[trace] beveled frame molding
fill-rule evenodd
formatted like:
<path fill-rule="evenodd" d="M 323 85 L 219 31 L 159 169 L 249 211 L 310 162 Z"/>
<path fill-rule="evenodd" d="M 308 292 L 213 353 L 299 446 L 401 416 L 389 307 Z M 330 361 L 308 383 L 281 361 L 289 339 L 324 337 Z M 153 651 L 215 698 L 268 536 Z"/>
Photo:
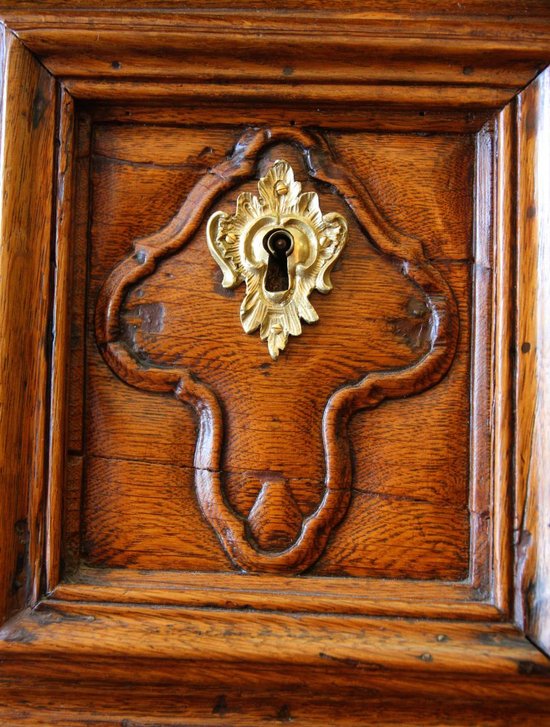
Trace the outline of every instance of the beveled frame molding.
<path fill-rule="evenodd" d="M 115 13 L 91 2 L 87 11 L 43 3 L 38 19 L 34 4 L 20 3 L 0 11 L 6 24 L 2 48 L 2 185 L 0 307 L 2 318 L 0 397 L 0 460 L 5 466 L 0 494 L 0 614 L 8 620 L 0 633 L 0 677 L 28 682 L 31 696 L 42 676 L 69 683 L 77 667 L 81 678 L 101 681 L 103 672 L 139 683 L 153 668 L 157 677 L 179 686 L 234 685 L 237 664 L 240 688 L 256 689 L 258 672 L 266 685 L 281 684 L 275 661 L 286 669 L 285 685 L 298 689 L 305 668 L 319 690 L 376 687 L 392 694 L 453 697 L 466 678 L 487 688 L 487 702 L 520 700 L 527 689 L 531 709 L 548 701 L 548 659 L 526 638 L 550 650 L 548 493 L 550 411 L 547 379 L 550 310 L 543 269 L 550 256 L 550 226 L 542 144 L 548 144 L 550 80 L 548 70 L 515 98 L 550 60 L 548 9 L 533 1 L 529 17 L 504 18 L 514 7 L 503 1 L 498 17 L 491 6 L 475 0 L 476 13 L 448 17 L 435 0 L 433 15 L 414 15 L 405 0 L 372 14 L 351 3 L 349 13 L 328 6 L 313 29 L 306 10 L 297 14 L 291 41 L 269 66 L 251 60 L 260 50 L 259 29 L 274 41 L 287 36 L 285 13 L 263 11 L 250 25 L 250 1 L 227 17 L 192 1 L 189 11 L 156 12 L 152 2 L 139 17 L 123 3 Z M 492 236 L 492 251 L 480 241 L 474 303 L 478 335 L 490 336 L 494 365 L 486 388 L 493 422 L 488 474 L 472 439 L 473 469 L 492 483 L 489 501 L 470 503 L 476 526 L 482 529 L 487 506 L 493 513 L 492 553 L 480 555 L 491 567 L 464 584 L 423 584 L 424 597 L 413 583 L 405 600 L 394 583 L 377 583 L 382 599 L 371 599 L 347 586 L 335 598 L 317 593 L 314 609 L 308 587 L 279 580 L 269 594 L 269 605 L 279 613 L 265 613 L 265 587 L 258 582 L 247 592 L 229 583 L 213 596 L 216 610 L 198 608 L 208 603 L 203 582 L 176 574 L 171 581 L 163 574 L 128 584 L 128 575 L 111 570 L 102 584 L 85 573 L 77 584 L 60 582 L 61 484 L 65 465 L 64 447 L 71 218 L 74 177 L 74 104 L 109 102 L 113 113 L 129 102 L 146 114 L 145 104 L 204 99 L 204 106 L 245 103 L 253 95 L 268 106 L 275 102 L 342 114 L 348 121 L 361 111 L 371 128 L 478 131 L 478 201 L 475 240 Z M 206 71 L 193 55 L 205 29 L 212 39 L 212 62 Z M 320 36 L 339 60 L 320 76 L 316 63 Z M 420 60 L 416 78 L 409 68 L 412 56 Z M 489 314 L 482 303 L 484 293 L 492 296 Z M 253 612 L 231 611 L 246 602 Z M 492 270 L 490 283 L 484 282 L 483 267 Z M 282 0 L 281 9 L 295 9 L 291 0 Z M 486 147 L 483 126 L 495 144 Z M 420 624 L 402 616 L 428 618 Z M 297 616 L 283 611 L 315 611 Z M 159 65 L 158 47 L 167 52 Z"/>

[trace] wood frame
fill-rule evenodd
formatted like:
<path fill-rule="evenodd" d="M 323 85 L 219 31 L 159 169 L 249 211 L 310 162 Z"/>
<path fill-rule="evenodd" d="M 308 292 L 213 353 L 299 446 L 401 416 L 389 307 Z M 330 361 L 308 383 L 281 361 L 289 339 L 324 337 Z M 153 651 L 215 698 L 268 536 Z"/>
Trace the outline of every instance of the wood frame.
<path fill-rule="evenodd" d="M 181 699 L 198 725 L 231 714 L 227 704 L 251 724 L 270 717 L 326 715 L 326 700 L 352 724 L 364 708 L 372 709 L 378 723 L 413 709 L 429 723 L 442 717 L 432 699 L 444 700 L 448 712 L 503 717 L 513 710 L 548 716 L 550 663 L 540 650 L 550 651 L 549 533 L 550 414 L 548 376 L 550 298 L 543 282 L 550 258 L 549 176 L 543 148 L 550 143 L 550 75 L 540 72 L 550 60 L 550 12 L 544 2 L 529 2 L 526 16 L 513 15 L 516 4 L 475 1 L 453 15 L 442 1 L 423 2 L 423 15 L 404 0 L 369 11 L 352 1 L 347 9 L 285 0 L 269 13 L 251 0 L 224 15 L 216 3 L 189 2 L 185 11 L 170 3 L 143 2 L 139 13 L 127 2 L 93 5 L 43 3 L 38 17 L 34 3 L 3 4 L 2 70 L 0 307 L 2 311 L 0 398 L 0 460 L 3 466 L 0 506 L 0 614 L 7 621 L 0 633 L 0 715 L 19 724 L 37 724 L 45 713 L 59 724 L 74 724 L 92 709 L 108 725 L 122 714 L 149 723 L 179 724 L 174 708 Z M 483 305 L 476 302 L 476 330 L 491 341 L 493 367 L 487 391 L 493 416 L 489 466 L 475 457 L 479 443 L 472 441 L 473 469 L 492 482 L 492 501 L 470 503 L 480 528 L 487 508 L 492 509 L 494 526 L 490 573 L 454 587 L 427 584 L 403 598 L 401 584 L 378 582 L 376 599 L 359 592 L 352 584 L 336 598 L 322 591 L 312 608 L 308 590 L 285 578 L 270 583 L 269 608 L 265 606 L 265 579 L 259 577 L 246 592 L 229 582 L 213 595 L 207 580 L 150 575 L 144 580 L 111 571 L 102 583 L 60 581 L 59 551 L 65 444 L 66 354 L 75 158 L 74 106 L 102 103 L 114 117 L 129 103 L 144 117 L 150 103 L 196 104 L 198 115 L 222 100 L 239 108 L 252 96 L 265 104 L 318 105 L 323 113 L 359 114 L 374 128 L 406 130 L 458 129 L 478 132 L 476 238 L 479 243 L 476 294 L 493 298 L 488 319 L 483 321 Z M 267 708 L 261 699 L 276 686 L 292 703 Z M 208 64 L 201 56 L 201 32 L 210 38 Z M 63 711 L 47 693 L 53 683 L 65 706 Z M 271 63 L 264 64 L 265 36 L 270 39 Z M 115 683 L 121 701 L 105 696 Z M 335 63 L 319 65 L 330 51 Z M 141 695 L 126 696 L 132 684 Z"/>

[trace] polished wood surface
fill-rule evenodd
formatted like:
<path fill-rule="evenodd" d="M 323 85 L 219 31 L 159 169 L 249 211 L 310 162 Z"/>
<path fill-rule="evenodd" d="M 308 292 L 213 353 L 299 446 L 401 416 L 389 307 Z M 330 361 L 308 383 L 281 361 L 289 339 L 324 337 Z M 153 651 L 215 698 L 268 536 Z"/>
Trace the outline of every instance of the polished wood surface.
<path fill-rule="evenodd" d="M 534 640 L 548 652 L 550 648 L 550 595 L 547 575 L 550 568 L 550 502 L 549 475 L 550 440 L 548 388 L 549 384 L 549 324 L 550 298 L 548 290 L 547 275 L 550 264 L 550 211 L 546 186 L 549 178 L 548 143 L 550 136 L 550 75 L 545 71 L 519 99 L 517 115 L 518 133 L 518 185 L 520 200 L 516 211 L 518 231 L 518 251 L 517 328 L 518 352 L 516 400 L 518 423 L 516 435 L 516 516 L 514 524 L 516 539 L 516 616 Z"/>
<path fill-rule="evenodd" d="M 458 329 L 454 299 L 445 281 L 422 256 L 420 245 L 392 229 L 369 201 L 368 191 L 332 158 L 326 142 L 302 131 L 247 131 L 236 143 L 234 155 L 200 178 L 184 205 L 162 231 L 136 241 L 132 254 L 116 267 L 99 294 L 96 316 L 96 338 L 108 365 L 128 384 L 152 392 L 174 392 L 178 400 L 192 404 L 200 418 L 194 456 L 195 486 L 200 508 L 235 564 L 248 571 L 301 572 L 317 560 L 334 526 L 344 518 L 349 501 L 352 478 L 347 429 L 354 411 L 377 406 L 386 399 L 402 399 L 438 384 L 454 359 Z M 335 272 L 335 292 L 316 302 L 321 321 L 305 331 L 271 364 L 255 336 L 240 336 L 235 309 L 226 303 L 224 294 L 205 295 L 218 274 L 213 264 L 205 264 L 204 225 L 198 226 L 205 209 L 234 180 L 246 179 L 260 158 L 259 169 L 268 169 L 275 159 L 295 156 L 281 141 L 287 139 L 306 150 L 310 176 L 338 188 L 357 220 L 346 248 L 347 278 Z M 290 528 L 291 503 L 295 508 L 294 525 L 284 544 L 267 548 L 263 533 L 282 508 Z M 225 504 L 222 468 L 231 474 L 239 501 L 238 510 Z M 321 194 L 323 207 L 346 212 L 343 203 Z M 327 469 L 324 489 L 319 490 L 324 472 L 322 442 Z M 374 241 L 365 251 L 365 233 Z M 254 532 L 258 531 L 263 541 L 254 543 Z M 289 501 L 280 501 L 281 486 Z M 254 498 L 247 504 L 241 493 Z M 363 540 L 355 532 L 351 542 Z M 260 156 L 269 143 L 269 154 Z"/>
<path fill-rule="evenodd" d="M 0 547 L 0 722 L 7 724 L 477 724 L 545 724 L 550 718 L 547 453 L 547 203 L 548 70 L 550 15 L 547 3 L 440 2 L 340 3 L 282 0 L 276 9 L 248 0 L 223 11 L 219 2 L 89 3 L 3 3 L 2 188 L 0 305 L 2 312 Z M 257 180 L 280 158 L 290 161 L 304 190 L 318 193 L 322 210 L 345 216 L 350 239 L 332 274 L 334 290 L 311 300 L 320 316 L 272 362 L 259 334 L 245 335 L 238 316 L 244 289 L 226 290 L 206 245 L 205 222 L 214 210 L 233 211 L 239 192 L 257 193 Z"/>
<path fill-rule="evenodd" d="M 5 14 L 10 25 L 55 76 L 68 77 L 68 87 L 78 95 L 115 99 L 122 91 L 136 98 L 192 98 L 202 91 L 196 83 L 209 82 L 204 88 L 209 98 L 226 98 L 225 82 L 243 84 L 235 91 L 241 99 L 268 99 L 279 104 L 334 100 L 334 84 L 338 84 L 338 94 L 349 103 L 404 105 L 404 99 L 419 108 L 468 106 L 473 109 L 500 108 L 547 63 L 548 29 L 544 22 L 548 7 L 540 0 L 523 3 L 468 3 L 463 5 L 452 2 L 367 4 L 363 2 L 341 3 L 287 2 L 270 8 L 263 2 L 235 2 L 228 11 L 225 3 L 164 3 L 160 13 L 149 12 L 145 2 L 142 14 L 120 4 L 116 14 L 98 5 L 42 3 L 40 15 L 31 4 L 14 2 Z M 140 78 L 141 84 L 120 84 L 123 78 Z"/>
<path fill-rule="evenodd" d="M 47 400 L 45 395 L 50 344 L 46 334 L 49 295 L 49 246 L 51 207 L 50 189 L 53 164 L 52 139 L 55 115 L 55 84 L 49 75 L 10 33 L 2 32 L 2 63 L 4 83 L 1 136 L 2 160 L 2 176 L 0 274 L 0 308 L 2 321 L 0 343 L 0 460 L 2 468 L 2 481 L 0 489 L 0 618 L 4 619 L 28 601 L 29 583 L 36 579 L 42 557 L 43 533 L 40 523 L 43 505 L 44 482 L 38 486 L 39 492 L 30 491 L 27 484 L 41 478 L 45 464 L 43 445 L 46 429 Z M 32 598 L 38 598 L 37 584 L 32 587 Z"/>
<path fill-rule="evenodd" d="M 463 724 L 475 713 L 479 722 L 499 725 L 548 718 L 547 660 L 508 624 L 465 624 L 457 622 L 354 618 L 343 627 L 338 615 L 255 614 L 253 621 L 243 612 L 133 608 L 129 613 L 111 607 L 52 603 L 30 614 L 22 613 L 13 623 L 4 649 L 10 663 L 0 665 L 0 679 L 7 672 L 13 680 L 38 679 L 46 667 L 60 689 L 65 709 L 38 689 L 34 698 L 45 711 L 33 713 L 38 722 L 53 723 L 56 717 L 77 722 L 90 717 L 111 725 L 122 718 L 152 725 L 152 715 L 162 724 L 184 724 L 222 718 L 227 724 L 274 723 L 274 710 L 266 705 L 284 706 L 298 724 L 321 724 L 341 721 L 359 725 L 372 717 L 381 724 L 437 722 Z M 16 689 L 10 700 L 12 718 L 30 713 Z M 108 672 L 112 698 L 101 699 L 105 693 L 99 684 Z M 134 686 L 133 703 L 129 704 L 126 697 L 129 672 Z M 184 684 L 191 693 L 180 706 L 177 699 Z M 75 669 L 85 687 L 74 689 Z M 317 697 L 319 705 L 309 712 Z"/>

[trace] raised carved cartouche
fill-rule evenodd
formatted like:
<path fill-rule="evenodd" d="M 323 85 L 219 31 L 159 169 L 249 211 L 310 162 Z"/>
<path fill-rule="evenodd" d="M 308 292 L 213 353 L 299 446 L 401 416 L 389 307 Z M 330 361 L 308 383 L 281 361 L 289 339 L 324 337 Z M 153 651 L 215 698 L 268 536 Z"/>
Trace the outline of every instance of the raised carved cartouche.
<path fill-rule="evenodd" d="M 261 340 L 267 340 L 270 357 L 277 359 L 280 351 L 286 347 L 289 335 L 299 336 L 302 330 L 301 319 L 311 324 L 320 318 L 308 299 L 313 288 L 325 294 L 332 289 L 330 273 L 347 240 L 347 224 L 345 219 L 337 213 L 322 214 L 317 193 L 311 192 L 301 193 L 301 183 L 295 180 L 292 168 L 286 161 L 278 160 L 258 183 L 259 197 L 244 191 L 238 196 L 235 214 L 231 215 L 218 211 L 211 216 L 207 225 L 208 248 L 223 272 L 223 286 L 230 289 L 245 281 L 246 291 L 240 313 L 243 330 L 252 334 L 259 326 Z"/>
<path fill-rule="evenodd" d="M 400 399 L 420 393 L 438 383 L 448 371 L 455 354 L 458 332 L 456 302 L 445 279 L 425 256 L 421 243 L 395 229 L 380 212 L 361 182 L 335 158 L 323 137 L 293 128 L 246 130 L 230 158 L 221 162 L 193 187 L 172 221 L 158 232 L 136 241 L 133 251 L 114 268 L 101 290 L 96 309 L 96 339 L 105 361 L 120 378 L 141 390 L 172 395 L 195 410 L 198 425 L 194 461 L 194 485 L 199 506 L 231 560 L 245 572 L 302 573 L 320 557 L 334 528 L 345 517 L 350 501 L 353 476 L 349 424 L 356 411 L 374 408 L 386 399 Z M 430 334 L 425 338 L 427 349 L 405 364 L 399 360 L 368 371 L 368 349 L 355 363 L 345 356 L 346 368 L 336 377 L 318 421 L 318 435 L 324 449 L 325 471 L 322 496 L 313 509 L 300 510 L 285 476 L 269 460 L 257 499 L 249 512 L 238 512 L 227 497 L 223 457 L 228 444 L 223 413 L 224 391 L 210 384 L 200 357 L 187 355 L 193 365 L 146 362 L 121 333 L 121 315 L 130 289 L 155 274 L 158 265 L 183 250 L 198 232 L 206 211 L 224 193 L 252 179 L 264 152 L 276 143 L 291 143 L 303 156 L 308 177 L 325 186 L 348 205 L 347 220 L 333 212 L 322 214 L 316 192 L 303 193 L 288 162 L 276 160 L 258 184 L 259 197 L 243 191 L 238 197 L 235 214 L 216 211 L 207 221 L 208 248 L 223 271 L 225 288 L 247 283 L 240 315 L 245 332 L 259 329 L 274 358 L 284 347 L 290 334 L 300 334 L 300 318 L 310 322 L 318 318 L 307 297 L 313 290 L 330 291 L 330 272 L 347 239 L 348 224 L 356 226 L 375 251 L 377 263 L 391 267 L 396 275 L 422 291 L 429 316 Z"/>

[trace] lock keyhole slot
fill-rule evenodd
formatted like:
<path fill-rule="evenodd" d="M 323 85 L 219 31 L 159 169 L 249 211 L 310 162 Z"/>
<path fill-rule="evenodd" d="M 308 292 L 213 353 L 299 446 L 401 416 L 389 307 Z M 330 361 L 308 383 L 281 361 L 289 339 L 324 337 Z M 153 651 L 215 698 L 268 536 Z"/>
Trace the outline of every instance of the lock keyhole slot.
<path fill-rule="evenodd" d="M 269 256 L 264 285 L 267 292 L 286 292 L 289 288 L 288 259 L 294 248 L 294 240 L 291 234 L 286 230 L 281 228 L 277 228 L 268 232 L 265 236 L 263 242 L 264 247 Z"/>

